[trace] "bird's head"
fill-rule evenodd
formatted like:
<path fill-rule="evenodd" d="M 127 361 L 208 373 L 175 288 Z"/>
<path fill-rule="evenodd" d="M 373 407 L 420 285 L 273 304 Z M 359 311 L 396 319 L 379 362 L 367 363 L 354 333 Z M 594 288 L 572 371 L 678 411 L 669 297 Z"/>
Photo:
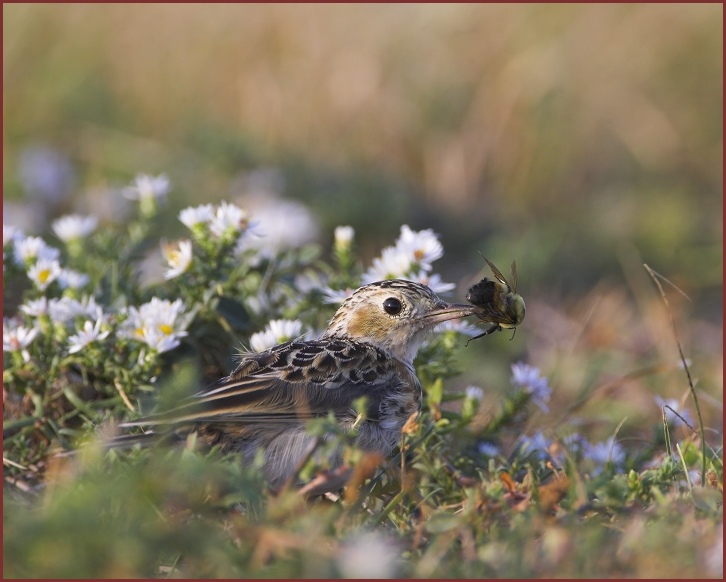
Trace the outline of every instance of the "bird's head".
<path fill-rule="evenodd" d="M 331 320 L 323 337 L 349 338 L 374 344 L 404 362 L 411 363 L 427 333 L 440 323 L 449 320 L 467 316 L 473 314 L 473 305 L 453 304 L 442 301 L 428 286 L 405 280 L 395 279 L 376 282 L 362 286 L 346 299 Z"/>

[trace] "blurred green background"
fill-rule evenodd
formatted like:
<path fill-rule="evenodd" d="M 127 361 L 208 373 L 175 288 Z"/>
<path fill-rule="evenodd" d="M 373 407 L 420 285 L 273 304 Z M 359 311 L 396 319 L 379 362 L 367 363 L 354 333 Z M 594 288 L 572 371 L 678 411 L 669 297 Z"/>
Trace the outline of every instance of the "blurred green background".
<path fill-rule="evenodd" d="M 92 212 L 109 221 L 124 216 L 118 189 L 140 172 L 167 174 L 173 183 L 166 235 L 184 233 L 176 215 L 184 206 L 242 197 L 267 175 L 264 190 L 307 203 L 319 223 L 319 242 L 329 246 L 335 225 L 354 225 L 361 255 L 367 262 L 397 237 L 401 223 L 438 232 L 447 254 L 433 268 L 458 286 L 455 296 L 461 301 L 468 285 L 485 274 L 479 250 L 506 271 L 512 258 L 519 264 L 521 293 L 528 302 L 527 319 L 513 343 L 499 336 L 470 344 L 463 360 L 504 351 L 531 361 L 553 375 L 567 358 L 568 373 L 553 379 L 563 395 L 602 382 L 652 361 L 676 362 L 677 354 L 663 305 L 640 265 L 645 262 L 680 286 L 692 301 L 671 300 L 682 340 L 707 379 L 704 388 L 720 395 L 722 376 L 723 6 L 719 4 L 516 5 L 434 4 L 378 5 L 3 5 L 3 180 L 5 221 L 39 234 L 53 217 L 72 210 Z M 658 383 L 648 389 L 680 398 L 685 384 L 681 374 L 670 389 Z M 509 371 L 499 363 L 501 380 Z"/>

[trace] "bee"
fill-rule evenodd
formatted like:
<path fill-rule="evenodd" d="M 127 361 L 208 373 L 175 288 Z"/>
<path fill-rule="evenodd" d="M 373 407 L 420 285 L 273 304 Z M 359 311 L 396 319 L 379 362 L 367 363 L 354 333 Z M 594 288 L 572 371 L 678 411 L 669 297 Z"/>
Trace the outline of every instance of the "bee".
<path fill-rule="evenodd" d="M 491 280 L 486 277 L 469 288 L 465 299 L 476 308 L 474 314 L 480 321 L 493 324 L 478 336 L 472 337 L 469 341 L 482 337 L 503 329 L 515 329 L 523 320 L 525 316 L 525 303 L 522 297 L 516 293 L 517 283 L 517 276 L 516 261 L 512 262 L 511 267 L 510 284 L 495 265 L 484 256 L 485 260 L 490 267 L 496 280 Z"/>

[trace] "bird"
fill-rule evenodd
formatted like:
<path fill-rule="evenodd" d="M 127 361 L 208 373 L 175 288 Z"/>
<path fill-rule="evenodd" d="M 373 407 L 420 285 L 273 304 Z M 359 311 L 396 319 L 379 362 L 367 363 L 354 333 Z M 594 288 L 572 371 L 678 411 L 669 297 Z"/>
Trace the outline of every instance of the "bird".
<path fill-rule="evenodd" d="M 444 302 L 427 286 L 401 278 L 364 284 L 343 301 L 319 339 L 293 339 L 260 352 L 244 352 L 236 368 L 227 376 L 188 398 L 172 410 L 122 424 L 124 428 L 135 426 L 147 427 L 149 437 L 160 430 L 182 435 L 196 432 L 198 442 L 210 446 L 218 445 L 223 452 L 239 453 L 246 462 L 251 462 L 262 448 L 264 452 L 263 473 L 270 490 L 277 491 L 290 482 L 315 443 L 316 437 L 306 432 L 306 421 L 332 413 L 337 423 L 347 432 L 357 423 L 356 447 L 388 458 L 400 442 L 402 429 L 409 418 L 421 410 L 422 388 L 413 365 L 419 347 L 438 323 L 474 314 L 474 306 Z M 362 422 L 353 403 L 366 396 L 367 407 Z M 331 460 L 334 467 L 342 462 L 339 458 Z"/>

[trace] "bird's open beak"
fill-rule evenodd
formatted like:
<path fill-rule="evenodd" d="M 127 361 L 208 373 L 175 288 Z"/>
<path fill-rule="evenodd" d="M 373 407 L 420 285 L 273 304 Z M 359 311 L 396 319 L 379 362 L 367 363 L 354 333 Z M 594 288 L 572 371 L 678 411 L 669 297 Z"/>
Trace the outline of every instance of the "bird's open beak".
<path fill-rule="evenodd" d="M 456 319 L 468 316 L 474 314 L 474 306 L 463 304 L 451 304 L 442 302 L 437 305 L 428 313 L 424 316 L 425 322 L 432 324 L 436 324 L 453 319 Z"/>

